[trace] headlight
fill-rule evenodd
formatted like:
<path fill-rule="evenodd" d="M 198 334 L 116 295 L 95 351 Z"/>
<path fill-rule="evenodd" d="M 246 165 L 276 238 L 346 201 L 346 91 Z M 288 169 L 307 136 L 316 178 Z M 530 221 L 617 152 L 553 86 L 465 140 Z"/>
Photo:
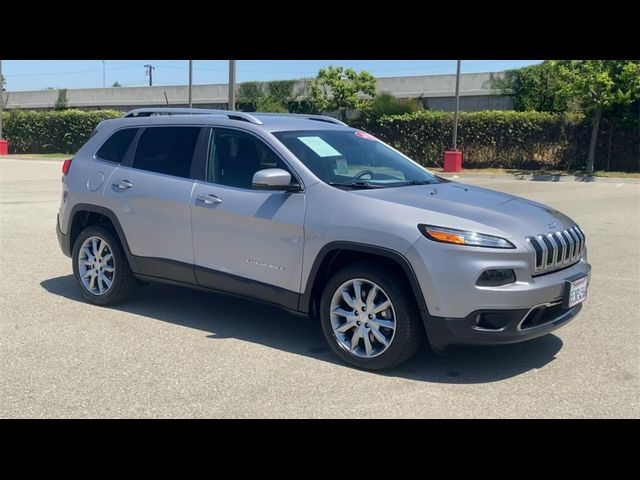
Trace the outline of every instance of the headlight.
<path fill-rule="evenodd" d="M 504 238 L 473 232 L 428 225 L 421 224 L 417 226 L 421 233 L 429 239 L 437 242 L 470 246 L 491 248 L 510 249 L 516 248 L 513 244 Z"/>

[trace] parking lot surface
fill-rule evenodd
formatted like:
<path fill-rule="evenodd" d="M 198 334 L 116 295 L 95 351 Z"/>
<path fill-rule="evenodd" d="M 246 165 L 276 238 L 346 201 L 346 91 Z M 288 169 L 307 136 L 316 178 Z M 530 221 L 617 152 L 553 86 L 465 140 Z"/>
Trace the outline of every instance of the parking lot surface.
<path fill-rule="evenodd" d="M 636 182 L 556 182 L 517 180 L 506 176 L 462 178 L 458 179 L 546 203 L 571 216 L 585 231 L 593 272 L 588 299 L 581 313 L 573 322 L 552 334 L 523 344 L 494 347 L 460 347 L 441 357 L 425 349 L 403 367 L 381 373 L 362 372 L 344 365 L 328 350 L 319 324 L 271 306 L 221 295 L 164 285 L 150 285 L 139 290 L 130 301 L 110 309 L 85 304 L 72 276 L 71 261 L 61 253 L 54 230 L 61 189 L 59 161 L 0 159 L 0 417 L 200 417 L 441 418 L 640 417 L 640 185 Z"/>

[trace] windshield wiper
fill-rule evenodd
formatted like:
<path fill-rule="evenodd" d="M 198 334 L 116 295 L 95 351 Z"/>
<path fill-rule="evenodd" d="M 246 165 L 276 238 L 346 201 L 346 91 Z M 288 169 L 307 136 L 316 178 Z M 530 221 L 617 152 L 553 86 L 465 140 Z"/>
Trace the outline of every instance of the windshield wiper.
<path fill-rule="evenodd" d="M 437 183 L 429 180 L 412 180 L 404 182 L 403 182 L 397 186 L 404 186 L 423 185 L 427 185 Z"/>
<path fill-rule="evenodd" d="M 367 182 L 357 181 L 350 183 L 339 183 L 329 182 L 329 185 L 337 187 L 347 187 L 363 189 L 370 189 L 385 188 L 380 185 L 375 185 Z"/>

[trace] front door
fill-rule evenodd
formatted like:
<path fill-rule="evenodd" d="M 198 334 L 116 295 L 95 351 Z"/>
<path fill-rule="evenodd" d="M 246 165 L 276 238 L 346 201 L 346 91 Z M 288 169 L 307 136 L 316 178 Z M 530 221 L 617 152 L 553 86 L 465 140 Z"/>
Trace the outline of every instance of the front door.
<path fill-rule="evenodd" d="M 291 171 L 272 149 L 258 137 L 246 132 L 234 129 L 214 128 L 210 137 L 205 181 L 197 181 L 192 193 L 191 210 L 196 277 L 200 285 L 253 297 L 297 309 L 297 296 L 300 288 L 304 233 L 303 226 L 305 207 L 305 194 L 280 191 L 258 190 L 251 187 L 253 175 L 256 171 L 267 168 L 282 168 Z"/>

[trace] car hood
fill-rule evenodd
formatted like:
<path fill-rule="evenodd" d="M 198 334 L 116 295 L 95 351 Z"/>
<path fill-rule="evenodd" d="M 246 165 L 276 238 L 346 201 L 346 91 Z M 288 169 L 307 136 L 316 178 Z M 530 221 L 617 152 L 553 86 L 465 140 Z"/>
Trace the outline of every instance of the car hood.
<path fill-rule="evenodd" d="M 438 184 L 352 191 L 354 194 L 424 210 L 422 223 L 432 223 L 439 226 L 458 228 L 481 229 L 486 233 L 499 232 L 507 237 L 523 239 L 527 236 L 565 229 L 576 225 L 569 217 L 548 206 L 530 200 L 483 188 L 455 182 L 446 182 Z"/>

